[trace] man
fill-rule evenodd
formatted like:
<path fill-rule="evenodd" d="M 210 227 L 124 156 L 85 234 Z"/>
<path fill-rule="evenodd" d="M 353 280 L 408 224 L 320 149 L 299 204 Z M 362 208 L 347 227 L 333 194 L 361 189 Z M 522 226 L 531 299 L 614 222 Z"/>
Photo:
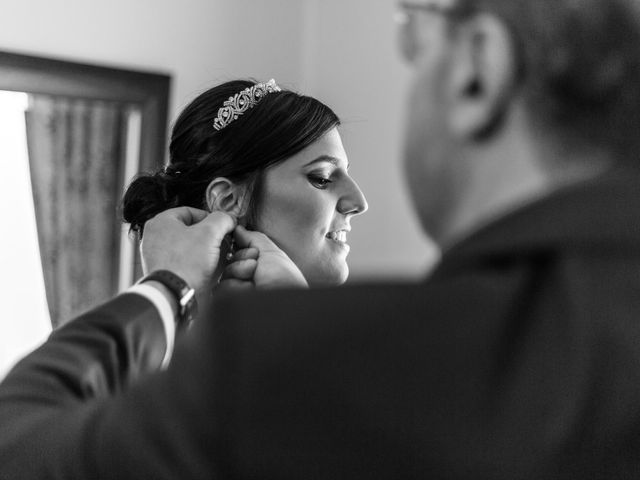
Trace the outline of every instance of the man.
<path fill-rule="evenodd" d="M 276 291 L 220 296 L 177 347 L 170 367 L 160 374 L 143 375 L 160 364 L 167 346 L 154 303 L 129 293 L 64 327 L 50 342 L 19 365 L 0 388 L 0 478 L 634 478 L 640 471 L 640 347 L 640 295 L 640 176 L 635 165 L 640 121 L 640 29 L 632 0 L 437 0 L 403 4 L 402 50 L 414 70 L 405 162 L 412 194 L 422 225 L 444 248 L 443 260 L 430 278 L 416 285 L 373 285 L 313 291 Z M 180 210 L 161 214 L 146 227 L 143 251 L 148 270 L 166 269 L 199 287 L 220 252 L 203 250 L 202 236 L 234 228 L 229 219 Z M 251 277 L 258 286 L 288 278 L 285 264 L 273 278 L 267 239 L 240 229 L 241 243 L 260 250 L 233 279 L 241 283 Z M 151 282 L 150 288 L 164 290 L 162 282 Z M 90 335 L 95 343 L 73 340 Z M 26 462 L 30 450 L 38 461 Z"/>

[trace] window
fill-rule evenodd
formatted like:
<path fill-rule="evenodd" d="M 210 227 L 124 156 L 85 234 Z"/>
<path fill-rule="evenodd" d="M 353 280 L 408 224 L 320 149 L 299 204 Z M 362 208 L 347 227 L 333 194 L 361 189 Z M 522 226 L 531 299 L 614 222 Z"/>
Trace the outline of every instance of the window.
<path fill-rule="evenodd" d="M 0 319 L 0 379 L 17 359 L 45 339 L 51 328 L 72 318 L 86 308 L 110 297 L 129 285 L 139 271 L 135 248 L 119 224 L 116 209 L 126 183 L 140 170 L 151 170 L 162 164 L 164 158 L 168 97 L 170 78 L 163 74 L 127 70 L 0 52 L 0 155 L 4 180 L 0 194 L 3 225 L 0 241 L 0 301 L 5 312 Z M 51 208 L 50 194 L 55 191 L 59 197 L 68 194 L 67 185 L 53 185 L 57 179 L 70 179 L 70 185 L 82 183 L 81 193 L 92 177 L 110 170 L 114 176 L 102 201 L 76 196 L 64 201 L 80 206 L 64 214 L 62 208 Z M 100 296 L 90 297 L 82 294 L 86 281 L 76 281 L 83 265 L 101 256 L 110 262 L 108 280 L 98 289 Z M 82 253 L 80 247 L 68 248 L 68 233 L 80 228 L 70 220 L 81 214 L 86 215 L 82 224 L 83 234 L 110 238 L 98 251 Z M 103 125 L 111 125 L 111 134 L 116 139 L 106 169 L 94 172 L 94 166 L 105 163 L 104 144 L 87 143 L 86 137 L 101 134 Z M 72 171 L 68 158 L 75 154 L 86 166 Z M 117 122 L 104 123 L 105 115 L 117 116 Z M 69 129 L 62 139 L 55 137 L 60 129 Z M 56 229 L 44 224 L 59 221 Z M 73 272 L 65 277 L 68 264 Z M 92 222 L 102 230 L 91 230 Z M 57 271 L 52 274 L 51 258 Z M 56 135 L 47 137 L 47 129 Z M 85 299 L 85 304 L 78 303 L 78 298 Z M 55 155 L 50 153 L 51 148 L 57 148 Z"/>
<path fill-rule="evenodd" d="M 3 223 L 2 234 L 0 238 L 0 263 L 3 273 L 0 282 L 0 294 L 4 312 L 0 320 L 0 379 L 4 376 L 7 369 L 22 355 L 36 346 L 46 338 L 52 329 L 48 311 L 37 239 L 36 222 L 31 187 L 27 149 L 25 115 L 28 101 L 27 93 L 0 91 L 0 153 L 4 181 L 0 190 L 0 217 Z"/>

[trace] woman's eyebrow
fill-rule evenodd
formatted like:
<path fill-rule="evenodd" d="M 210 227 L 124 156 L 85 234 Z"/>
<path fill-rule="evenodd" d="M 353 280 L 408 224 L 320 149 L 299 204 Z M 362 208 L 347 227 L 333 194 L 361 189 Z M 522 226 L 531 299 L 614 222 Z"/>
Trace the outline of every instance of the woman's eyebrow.
<path fill-rule="evenodd" d="M 325 162 L 330 163 L 337 167 L 341 161 L 341 160 L 336 157 L 328 155 L 322 155 L 312 160 L 305 165 L 305 167 L 307 167 L 316 163 L 323 163 Z M 349 165 L 348 161 L 346 167 L 348 171 Z"/>

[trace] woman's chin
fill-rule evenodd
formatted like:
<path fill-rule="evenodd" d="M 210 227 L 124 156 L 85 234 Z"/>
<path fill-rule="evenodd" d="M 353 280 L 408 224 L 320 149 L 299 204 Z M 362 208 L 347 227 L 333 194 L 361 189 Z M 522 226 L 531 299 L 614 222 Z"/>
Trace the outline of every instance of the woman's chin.
<path fill-rule="evenodd" d="M 310 287 L 325 287 L 338 286 L 343 284 L 347 281 L 349 274 L 349 269 L 346 263 L 329 270 L 324 270 L 320 272 L 315 272 L 305 276 L 308 282 Z"/>

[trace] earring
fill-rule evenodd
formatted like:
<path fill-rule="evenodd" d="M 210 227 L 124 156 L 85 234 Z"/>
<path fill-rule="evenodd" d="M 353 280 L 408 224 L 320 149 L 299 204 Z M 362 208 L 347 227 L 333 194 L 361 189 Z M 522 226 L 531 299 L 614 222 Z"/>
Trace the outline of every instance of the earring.
<path fill-rule="evenodd" d="M 228 246 L 228 251 L 225 258 L 228 262 L 232 260 L 235 252 L 235 240 L 236 239 L 232 238 L 229 243 Z"/>

